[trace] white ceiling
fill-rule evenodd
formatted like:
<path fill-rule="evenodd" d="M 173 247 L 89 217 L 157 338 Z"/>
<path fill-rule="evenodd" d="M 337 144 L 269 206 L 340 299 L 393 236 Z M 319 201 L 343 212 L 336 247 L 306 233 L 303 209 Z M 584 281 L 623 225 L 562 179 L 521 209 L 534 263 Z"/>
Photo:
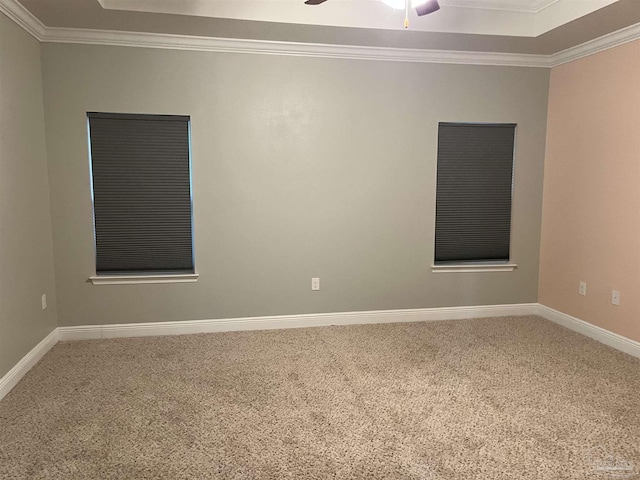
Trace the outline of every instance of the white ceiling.
<path fill-rule="evenodd" d="M 403 30 L 404 11 L 391 9 L 379 0 L 330 0 L 318 6 L 305 5 L 303 0 L 98 0 L 104 9 L 115 10 L 173 14 L 189 16 L 272 22 L 290 24 L 313 25 L 398 30 Z M 618 0 L 440 0 L 440 11 L 419 18 L 412 9 L 410 16 L 410 30 L 422 31 L 528 37 L 535 37 L 613 3 Z"/>

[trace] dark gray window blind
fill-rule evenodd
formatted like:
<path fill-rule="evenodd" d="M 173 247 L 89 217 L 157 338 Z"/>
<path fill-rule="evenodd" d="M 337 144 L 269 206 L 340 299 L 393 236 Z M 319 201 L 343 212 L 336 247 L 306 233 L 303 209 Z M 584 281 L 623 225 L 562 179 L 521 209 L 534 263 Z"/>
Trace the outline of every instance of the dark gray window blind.
<path fill-rule="evenodd" d="M 88 113 L 90 136 L 97 274 L 193 273 L 191 188 L 190 181 L 189 116 Z"/>
<path fill-rule="evenodd" d="M 439 123 L 438 144 L 435 243 L 435 263 L 501 261 L 509 261 L 514 148 L 516 124 L 477 124 Z"/>

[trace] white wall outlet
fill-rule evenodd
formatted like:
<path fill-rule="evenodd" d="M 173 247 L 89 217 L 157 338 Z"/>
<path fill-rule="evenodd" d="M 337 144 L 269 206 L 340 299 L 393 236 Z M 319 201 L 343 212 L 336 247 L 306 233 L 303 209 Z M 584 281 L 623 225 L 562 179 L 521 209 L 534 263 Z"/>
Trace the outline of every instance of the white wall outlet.
<path fill-rule="evenodd" d="M 45 310 L 47 307 L 47 298 L 46 294 L 42 294 L 41 299 L 42 310 Z"/>
<path fill-rule="evenodd" d="M 612 290 L 612 296 L 611 303 L 614 305 L 620 305 L 620 292 L 615 290 Z"/>
<path fill-rule="evenodd" d="M 585 297 L 587 289 L 587 285 L 586 282 L 580 282 L 579 285 L 579 294 Z"/>
<path fill-rule="evenodd" d="M 320 279 L 318 278 L 312 278 L 311 281 L 311 288 L 313 291 L 317 291 L 320 290 Z"/>

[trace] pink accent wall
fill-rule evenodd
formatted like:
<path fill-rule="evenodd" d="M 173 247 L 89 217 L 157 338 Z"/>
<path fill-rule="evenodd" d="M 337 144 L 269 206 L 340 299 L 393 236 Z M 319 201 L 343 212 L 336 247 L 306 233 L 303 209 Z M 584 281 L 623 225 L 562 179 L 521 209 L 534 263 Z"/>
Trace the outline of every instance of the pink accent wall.
<path fill-rule="evenodd" d="M 539 302 L 555 309 L 640 342 L 640 41 L 636 41 L 551 69 L 544 181 L 543 213 L 539 286 Z M 611 305 L 612 288 L 621 292 L 620 306 Z M 579 296 L 579 281 L 587 281 L 587 296 Z"/>

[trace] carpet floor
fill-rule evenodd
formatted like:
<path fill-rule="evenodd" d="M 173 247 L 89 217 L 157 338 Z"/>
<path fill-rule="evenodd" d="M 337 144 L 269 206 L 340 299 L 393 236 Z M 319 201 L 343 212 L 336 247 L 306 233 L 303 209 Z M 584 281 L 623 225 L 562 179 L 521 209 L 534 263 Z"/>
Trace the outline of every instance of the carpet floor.
<path fill-rule="evenodd" d="M 486 479 L 640 479 L 640 361 L 535 316 L 424 323 L 390 324 L 102 340 L 58 343 L 0 403 L 0 479 L 174 479 L 412 479 L 419 480 Z"/>

